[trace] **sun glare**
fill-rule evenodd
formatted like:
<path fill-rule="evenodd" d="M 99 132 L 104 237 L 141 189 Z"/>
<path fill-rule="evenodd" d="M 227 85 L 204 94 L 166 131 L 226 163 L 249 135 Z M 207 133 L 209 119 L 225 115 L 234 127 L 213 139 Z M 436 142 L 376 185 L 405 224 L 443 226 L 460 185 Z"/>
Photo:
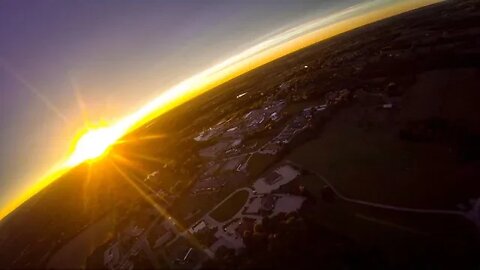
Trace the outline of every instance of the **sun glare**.
<path fill-rule="evenodd" d="M 246 50 L 216 65 L 197 74 L 165 91 L 159 96 L 135 112 L 123 118 L 113 125 L 89 129 L 78 138 L 71 154 L 57 166 L 23 194 L 15 199 L 5 207 L 0 210 L 0 220 L 23 202 L 50 183 L 68 169 L 88 160 L 93 160 L 102 157 L 110 148 L 114 144 L 126 134 L 174 107 L 219 85 L 248 71 L 295 51 L 338 34 L 372 22 L 398 14 L 402 12 L 431 4 L 442 0 L 425 0 L 421 1 L 407 0 L 396 3 L 389 6 L 384 6 L 373 11 L 369 10 L 376 2 L 363 5 L 358 5 L 323 18 L 317 19 L 281 33 Z"/>
<path fill-rule="evenodd" d="M 115 143 L 118 138 L 119 134 L 116 133 L 114 128 L 107 127 L 103 128 L 94 129 L 90 130 L 80 137 L 76 143 L 75 148 L 67 163 L 70 166 L 74 166 L 84 161 L 96 159 L 104 155 L 111 145 Z"/>

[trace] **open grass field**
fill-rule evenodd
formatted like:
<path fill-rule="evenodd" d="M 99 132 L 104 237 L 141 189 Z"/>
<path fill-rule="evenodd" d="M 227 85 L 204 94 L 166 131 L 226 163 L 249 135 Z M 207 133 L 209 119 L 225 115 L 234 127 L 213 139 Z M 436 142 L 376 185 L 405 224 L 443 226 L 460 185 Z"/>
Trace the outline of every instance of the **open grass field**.
<path fill-rule="evenodd" d="M 479 174 L 477 161 L 466 161 L 462 159 L 463 131 L 475 126 L 473 119 L 470 124 L 456 121 L 462 111 L 466 115 L 464 119 L 471 119 L 468 108 L 454 110 L 450 108 L 451 94 L 432 79 L 431 72 L 418 77 L 416 84 L 410 87 L 398 107 L 392 110 L 384 110 L 356 104 L 342 110 L 327 123 L 319 137 L 293 150 L 287 158 L 300 165 L 325 177 L 341 192 L 348 197 L 380 203 L 422 208 L 434 208 L 455 209 L 458 203 L 464 203 L 470 198 L 476 198 L 480 186 L 475 176 Z M 422 126 L 429 137 L 418 141 L 401 138 L 401 130 L 414 125 L 426 125 L 427 119 L 442 119 L 447 127 L 443 127 L 431 130 Z M 473 75 L 467 70 L 463 72 L 444 72 L 449 79 L 447 85 Z M 477 95 L 465 84 L 461 94 L 466 98 Z M 466 102 L 464 106 L 473 106 Z"/>
<path fill-rule="evenodd" d="M 472 236 L 476 235 L 476 227 L 466 219 L 459 216 L 433 215 L 390 211 L 346 202 L 338 198 L 332 202 L 326 202 L 321 199 L 321 190 L 325 183 L 313 174 L 305 174 L 292 181 L 292 185 L 303 185 L 316 200 L 309 202 L 307 214 L 313 216 L 316 221 L 323 226 L 342 235 L 344 235 L 369 248 L 374 247 L 392 251 L 394 261 L 401 263 L 406 258 L 394 249 L 402 249 L 416 242 L 416 247 L 409 247 L 409 251 L 414 253 L 420 250 L 427 250 L 435 246 L 446 251 L 450 248 L 458 250 L 459 254 L 468 246 L 472 244 Z"/>
<path fill-rule="evenodd" d="M 225 222 L 236 214 L 243 206 L 246 202 L 249 194 L 246 190 L 242 190 L 237 192 L 229 198 L 224 202 L 209 215 L 213 218 L 219 222 Z"/>

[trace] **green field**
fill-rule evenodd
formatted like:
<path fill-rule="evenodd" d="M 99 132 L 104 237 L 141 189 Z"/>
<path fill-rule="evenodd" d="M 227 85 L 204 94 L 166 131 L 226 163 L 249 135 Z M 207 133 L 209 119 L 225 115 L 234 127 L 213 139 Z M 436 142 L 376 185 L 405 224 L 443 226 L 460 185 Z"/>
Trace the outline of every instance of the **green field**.
<path fill-rule="evenodd" d="M 219 222 L 225 222 L 236 214 L 244 205 L 248 198 L 249 194 L 246 190 L 242 190 L 237 192 L 232 196 L 224 202 L 209 215 Z"/>
<path fill-rule="evenodd" d="M 367 245 L 380 246 L 383 248 L 389 248 L 393 245 L 408 246 L 412 241 L 427 243 L 436 235 L 449 235 L 443 239 L 450 245 L 460 245 L 465 244 L 454 239 L 467 239 L 476 234 L 476 228 L 468 220 L 458 216 L 436 215 L 430 215 L 390 211 L 346 202 L 340 199 L 330 202 L 326 202 L 321 199 L 321 190 L 325 183 L 314 175 L 310 174 L 300 176 L 291 183 L 296 186 L 303 185 L 315 199 L 309 214 L 320 224 L 331 230 L 352 238 L 359 242 L 368 243 Z M 462 228 L 452 233 L 451 228 Z"/>
<path fill-rule="evenodd" d="M 395 116 L 385 111 L 374 112 L 367 114 L 360 106 L 353 106 L 340 112 L 327 124 L 319 137 L 293 150 L 287 158 L 302 167 L 315 172 L 324 177 L 330 182 L 345 196 L 358 199 L 381 203 L 404 206 L 426 208 L 447 208 L 454 209 L 457 203 L 475 196 L 474 190 L 478 190 L 478 182 L 473 176 L 473 168 L 459 166 L 454 144 L 434 141 L 426 143 L 421 143 L 403 140 L 398 137 L 398 129 L 407 122 L 401 114 L 407 112 L 406 108 Z M 369 129 L 361 125 L 364 118 L 373 123 Z"/>

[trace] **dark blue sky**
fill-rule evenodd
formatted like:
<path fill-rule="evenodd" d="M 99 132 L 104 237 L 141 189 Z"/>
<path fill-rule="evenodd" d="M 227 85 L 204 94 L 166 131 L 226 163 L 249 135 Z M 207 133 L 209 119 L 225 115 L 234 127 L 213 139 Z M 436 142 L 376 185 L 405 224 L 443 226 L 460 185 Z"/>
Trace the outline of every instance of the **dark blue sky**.
<path fill-rule="evenodd" d="M 0 1 L 0 207 L 15 194 L 33 182 L 65 154 L 73 136 L 84 123 L 78 99 L 79 95 L 91 121 L 108 120 L 120 117 L 138 107 L 179 81 L 257 43 L 272 32 L 350 6 L 359 1 L 281 0 L 211 1 L 201 0 L 181 1 L 119 1 Z"/>

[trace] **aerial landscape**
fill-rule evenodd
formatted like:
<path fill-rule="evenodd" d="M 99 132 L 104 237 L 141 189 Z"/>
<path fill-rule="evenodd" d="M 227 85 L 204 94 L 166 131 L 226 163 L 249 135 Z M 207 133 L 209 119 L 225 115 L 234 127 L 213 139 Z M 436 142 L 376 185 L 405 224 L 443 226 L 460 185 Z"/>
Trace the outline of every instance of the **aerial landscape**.
<path fill-rule="evenodd" d="M 77 161 L 79 154 L 69 159 L 72 166 L 0 220 L 0 269 L 379 269 L 480 269 L 480 237 L 480 53 L 480 1 L 468 0 L 434 3 L 352 29 L 306 46 L 224 81 L 119 135 L 111 145 L 95 148 L 91 158 Z"/>

